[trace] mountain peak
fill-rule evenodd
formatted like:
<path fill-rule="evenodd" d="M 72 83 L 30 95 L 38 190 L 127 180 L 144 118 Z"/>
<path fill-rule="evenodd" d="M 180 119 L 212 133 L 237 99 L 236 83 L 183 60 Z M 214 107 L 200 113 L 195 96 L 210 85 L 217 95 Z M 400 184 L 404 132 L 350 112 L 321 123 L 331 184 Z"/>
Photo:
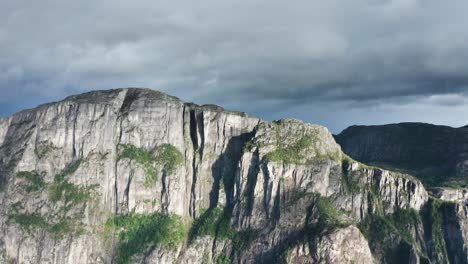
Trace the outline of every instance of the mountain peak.
<path fill-rule="evenodd" d="M 95 90 L 79 94 L 66 97 L 63 101 L 73 101 L 83 103 L 96 103 L 105 102 L 113 99 L 118 96 L 122 94 L 131 94 L 135 97 L 140 97 L 144 96 L 150 99 L 171 100 L 182 101 L 178 98 L 159 91 L 148 88 L 135 88 L 120 88 L 104 90 Z"/>

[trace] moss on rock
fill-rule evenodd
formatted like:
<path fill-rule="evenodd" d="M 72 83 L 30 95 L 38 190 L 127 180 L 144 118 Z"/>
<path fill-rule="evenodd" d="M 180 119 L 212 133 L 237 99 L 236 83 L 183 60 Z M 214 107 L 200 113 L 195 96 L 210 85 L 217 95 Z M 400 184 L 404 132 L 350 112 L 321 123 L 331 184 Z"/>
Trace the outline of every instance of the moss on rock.
<path fill-rule="evenodd" d="M 127 159 L 133 160 L 139 164 L 145 170 L 146 174 L 145 185 L 149 186 L 153 184 L 157 181 L 157 167 L 160 166 L 165 174 L 170 175 L 174 173 L 178 166 L 182 164 L 184 160 L 183 154 L 174 146 L 170 144 L 163 144 L 157 147 L 151 151 L 147 151 L 141 148 L 132 145 L 126 144 L 119 144 L 120 152 L 118 156 L 118 160 Z"/>
<path fill-rule="evenodd" d="M 21 171 L 16 174 L 16 178 L 22 179 L 24 180 L 26 184 L 24 187 L 25 191 L 29 193 L 40 191 L 44 189 L 47 185 L 42 175 L 41 175 L 36 171 Z"/>
<path fill-rule="evenodd" d="M 94 186 L 81 186 L 74 184 L 69 181 L 68 177 L 76 172 L 81 164 L 81 159 L 71 163 L 59 173 L 54 176 L 53 182 L 49 183 L 45 182 L 44 177 L 36 171 L 22 172 L 17 172 L 17 178 L 21 179 L 27 183 L 18 186 L 28 193 L 33 193 L 40 196 L 44 191 L 48 199 L 43 200 L 41 207 L 44 206 L 51 209 L 47 215 L 39 213 L 40 208 L 36 208 L 34 212 L 24 209 L 28 207 L 20 201 L 12 205 L 8 214 L 8 219 L 19 226 L 22 230 L 31 233 L 38 230 L 45 230 L 55 239 L 62 239 L 66 234 L 73 233 L 77 234 L 81 233 L 81 229 L 80 215 L 74 210 L 80 206 L 84 206 L 92 197 Z"/>
<path fill-rule="evenodd" d="M 135 214 L 121 215 L 110 218 L 105 225 L 105 230 L 108 238 L 111 233 L 116 233 L 118 237 L 116 252 L 114 258 L 114 262 L 119 264 L 132 263 L 133 256 L 149 251 L 153 247 L 159 245 L 169 249 L 175 250 L 180 244 L 186 240 L 187 234 L 187 228 L 180 217 L 173 215 L 169 216 L 156 213 L 150 214 Z"/>

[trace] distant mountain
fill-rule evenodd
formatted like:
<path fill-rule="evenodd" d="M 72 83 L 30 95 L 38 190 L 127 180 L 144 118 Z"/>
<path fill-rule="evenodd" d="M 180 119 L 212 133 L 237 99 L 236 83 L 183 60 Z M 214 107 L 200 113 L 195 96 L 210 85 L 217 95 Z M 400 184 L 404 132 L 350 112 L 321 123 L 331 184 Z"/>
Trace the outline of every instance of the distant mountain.
<path fill-rule="evenodd" d="M 375 165 L 389 169 L 401 171 L 415 175 L 429 186 L 467 186 L 468 182 L 468 127 L 455 128 L 422 123 L 400 123 L 396 124 L 370 126 L 352 126 L 335 136 L 336 141 L 341 145 L 343 151 L 351 157 L 366 164 Z"/>

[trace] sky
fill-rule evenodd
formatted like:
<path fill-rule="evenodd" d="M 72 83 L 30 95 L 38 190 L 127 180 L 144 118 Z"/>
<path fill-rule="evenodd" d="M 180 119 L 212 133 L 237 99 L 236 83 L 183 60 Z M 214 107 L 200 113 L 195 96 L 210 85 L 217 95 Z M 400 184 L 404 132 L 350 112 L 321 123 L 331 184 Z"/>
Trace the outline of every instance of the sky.
<path fill-rule="evenodd" d="M 0 117 L 6 117 L 20 110 L 87 91 L 125 87 L 146 87 L 165 92 L 188 102 L 217 104 L 227 109 L 243 111 L 255 116 L 269 120 L 289 117 L 327 126 L 334 134 L 353 124 L 380 124 L 400 122 L 424 122 L 448 125 L 457 127 L 467 125 L 468 99 L 468 0 L 370 0 L 338 1 L 298 0 L 292 1 L 262 0 L 139 1 L 107 0 L 53 1 L 1 0 L 0 5 Z"/>

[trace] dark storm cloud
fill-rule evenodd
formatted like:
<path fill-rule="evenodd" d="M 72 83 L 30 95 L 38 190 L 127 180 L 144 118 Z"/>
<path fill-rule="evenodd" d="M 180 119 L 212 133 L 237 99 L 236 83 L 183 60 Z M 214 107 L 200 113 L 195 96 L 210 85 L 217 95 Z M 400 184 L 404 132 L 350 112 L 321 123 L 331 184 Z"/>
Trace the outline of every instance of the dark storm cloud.
<path fill-rule="evenodd" d="M 467 1 L 406 0 L 308 1 L 254 1 L 250 0 L 230 1 L 120 1 L 116 0 L 52 1 L 4 0 L 0 5 L 0 114 L 4 115 L 39 102 L 58 99 L 68 94 L 93 89 L 133 86 L 151 87 L 179 96 L 185 100 L 207 103 L 218 103 L 228 107 L 250 111 L 261 116 L 275 118 L 302 109 L 306 112 L 317 111 L 343 112 L 350 108 L 377 109 L 377 105 L 385 105 L 387 109 L 401 109 L 401 105 L 417 105 L 422 102 L 435 107 L 463 104 L 468 90 L 468 60 Z M 323 116 L 315 120 L 303 114 L 302 118 L 342 127 L 353 121 L 335 116 Z"/>

